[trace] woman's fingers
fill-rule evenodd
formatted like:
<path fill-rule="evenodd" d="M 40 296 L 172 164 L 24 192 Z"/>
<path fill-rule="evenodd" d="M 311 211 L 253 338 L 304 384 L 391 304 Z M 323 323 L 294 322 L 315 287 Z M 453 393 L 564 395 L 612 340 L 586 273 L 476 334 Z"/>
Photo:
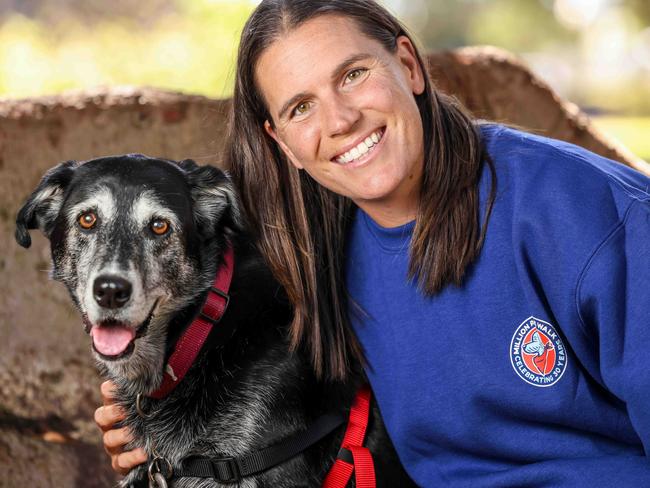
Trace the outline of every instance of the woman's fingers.
<path fill-rule="evenodd" d="M 112 456 L 111 457 L 111 466 L 113 470 L 114 471 L 119 474 L 123 476 L 127 474 L 130 471 L 127 469 L 121 468 L 118 463 L 118 455 L 114 455 Z"/>
<path fill-rule="evenodd" d="M 94 416 L 94 420 L 100 429 L 105 432 L 111 430 L 117 422 L 124 420 L 125 416 L 125 412 L 120 406 L 113 404 L 108 404 L 96 409 Z"/>
<path fill-rule="evenodd" d="M 123 409 L 114 403 L 115 399 L 114 395 L 115 391 L 115 384 L 110 381 L 105 381 L 100 385 L 101 397 L 102 395 L 103 406 L 99 407 L 95 412 L 94 418 L 97 425 L 105 432 L 112 429 L 117 422 L 124 420 L 126 415 Z"/>
<path fill-rule="evenodd" d="M 128 428 L 124 427 L 123 428 L 110 430 L 105 432 L 103 438 L 104 448 L 111 458 L 111 463 L 113 470 L 122 475 L 126 474 L 134 467 L 147 461 L 148 458 L 146 452 L 141 448 L 134 449 L 129 451 L 124 451 L 124 445 L 132 440 L 132 436 Z"/>
<path fill-rule="evenodd" d="M 102 397 L 103 405 L 108 405 L 114 403 L 115 390 L 116 388 L 115 384 L 109 380 L 107 380 L 100 385 L 100 389 Z"/>
<path fill-rule="evenodd" d="M 126 427 L 114 428 L 117 423 L 125 419 L 126 415 L 123 409 L 119 406 L 115 404 L 115 392 L 116 388 L 114 383 L 110 381 L 106 381 L 101 384 L 100 389 L 102 398 L 103 406 L 96 409 L 94 416 L 95 421 L 99 428 L 104 432 L 103 437 L 103 442 L 105 450 L 111 458 L 112 469 L 121 475 L 125 475 L 134 467 L 147 461 L 147 453 L 141 448 L 135 449 L 128 451 L 124 451 L 124 446 L 133 440 L 130 430 Z"/>
<path fill-rule="evenodd" d="M 123 451 L 125 445 L 133 440 L 130 430 L 126 426 L 118 429 L 112 429 L 103 433 L 103 443 L 108 453 L 112 455 Z"/>
<path fill-rule="evenodd" d="M 111 456 L 112 466 L 113 470 L 122 475 L 125 475 L 134 467 L 147 461 L 147 456 L 145 452 L 141 447 L 133 450 Z"/>

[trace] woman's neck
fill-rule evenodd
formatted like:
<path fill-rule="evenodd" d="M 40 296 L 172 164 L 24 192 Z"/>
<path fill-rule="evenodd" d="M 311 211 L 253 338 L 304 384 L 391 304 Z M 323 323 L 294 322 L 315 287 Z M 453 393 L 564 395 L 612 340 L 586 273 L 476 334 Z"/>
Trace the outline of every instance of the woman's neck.
<path fill-rule="evenodd" d="M 389 228 L 398 227 L 416 219 L 419 203 L 419 191 L 417 195 L 413 194 L 408 198 L 404 198 L 378 201 L 372 200 L 355 201 L 355 204 L 360 208 L 375 222 L 382 227 Z"/>
<path fill-rule="evenodd" d="M 379 225 L 386 228 L 397 227 L 415 220 L 419 209 L 422 174 L 411 177 L 408 185 L 403 185 L 392 193 L 382 198 L 365 200 L 357 199 L 353 202 L 367 214 Z"/>

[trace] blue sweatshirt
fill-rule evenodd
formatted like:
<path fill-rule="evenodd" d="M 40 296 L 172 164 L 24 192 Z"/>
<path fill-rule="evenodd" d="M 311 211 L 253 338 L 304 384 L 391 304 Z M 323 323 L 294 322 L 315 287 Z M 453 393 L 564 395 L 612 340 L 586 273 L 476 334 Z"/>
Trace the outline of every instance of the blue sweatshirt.
<path fill-rule="evenodd" d="M 382 228 L 361 210 L 357 210 L 348 241 L 346 276 L 348 292 L 364 314 L 351 307 L 350 315 L 369 362 L 367 372 L 390 436 L 409 475 L 422 487 L 650 487 L 650 180 L 633 170 L 569 144 L 493 125 L 482 127 L 482 136 L 497 169 L 497 194 L 480 257 L 470 268 L 461 287 L 450 285 L 433 297 L 424 297 L 407 277 L 409 244 L 414 222 L 395 228 Z M 491 178 L 486 167 L 480 185 L 483 212 Z"/>

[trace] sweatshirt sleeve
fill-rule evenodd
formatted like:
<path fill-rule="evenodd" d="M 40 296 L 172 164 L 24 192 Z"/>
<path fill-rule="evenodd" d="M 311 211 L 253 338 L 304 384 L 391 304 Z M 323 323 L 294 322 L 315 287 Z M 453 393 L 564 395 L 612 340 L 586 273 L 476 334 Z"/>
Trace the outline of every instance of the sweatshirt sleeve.
<path fill-rule="evenodd" d="M 650 474 L 650 201 L 633 200 L 620 220 L 609 232 L 595 249 L 580 274 L 575 295 L 577 310 L 584 334 L 592 343 L 588 350 L 595 351 L 596 380 L 625 404 L 632 425 L 643 446 L 645 456 L 636 456 L 611 454 L 593 458 L 556 459 L 518 466 L 492 474 L 471 486 L 585 487 L 590 486 L 646 486 Z M 637 439 L 628 439 L 632 445 L 638 443 Z"/>
<path fill-rule="evenodd" d="M 587 263 L 579 279 L 576 296 L 577 311 L 585 333 L 594 343 L 601 381 L 606 388 L 626 404 L 630 420 L 644 447 L 646 455 L 650 455 L 650 201 L 637 199 L 630 204 L 622 220 L 599 245 Z"/>

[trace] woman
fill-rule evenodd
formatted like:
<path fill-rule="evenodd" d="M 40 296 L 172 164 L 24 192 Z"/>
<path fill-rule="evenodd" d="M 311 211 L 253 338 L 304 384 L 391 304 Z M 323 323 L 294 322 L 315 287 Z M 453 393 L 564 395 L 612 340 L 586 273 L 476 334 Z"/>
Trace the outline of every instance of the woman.
<path fill-rule="evenodd" d="M 421 486 L 635 486 L 650 481 L 650 406 L 647 395 L 650 371 L 644 364 L 650 331 L 647 309 L 650 279 L 650 180 L 640 174 L 571 145 L 473 121 L 454 102 L 431 88 L 422 59 L 409 36 L 393 17 L 371 0 L 273 0 L 260 3 L 243 30 L 239 54 L 228 158 L 262 251 L 296 307 L 291 340 L 308 348 L 315 370 L 324 377 L 343 378 L 349 359 L 363 360 L 389 432 L 408 473 Z M 140 451 L 121 453 L 129 432 L 109 429 L 121 416 L 109 405 L 95 414 L 115 469 L 123 470 L 147 459 Z M 109 385 L 101 387 L 108 402 Z"/>

